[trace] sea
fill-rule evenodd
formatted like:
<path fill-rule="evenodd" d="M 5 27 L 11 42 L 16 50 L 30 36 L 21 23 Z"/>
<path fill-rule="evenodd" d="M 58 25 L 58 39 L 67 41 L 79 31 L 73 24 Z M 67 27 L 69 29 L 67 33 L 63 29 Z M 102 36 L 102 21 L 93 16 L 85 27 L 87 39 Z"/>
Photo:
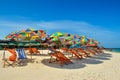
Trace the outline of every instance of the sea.
<path fill-rule="evenodd" d="M 112 52 L 115 52 L 120 53 L 120 48 L 110 48 Z"/>

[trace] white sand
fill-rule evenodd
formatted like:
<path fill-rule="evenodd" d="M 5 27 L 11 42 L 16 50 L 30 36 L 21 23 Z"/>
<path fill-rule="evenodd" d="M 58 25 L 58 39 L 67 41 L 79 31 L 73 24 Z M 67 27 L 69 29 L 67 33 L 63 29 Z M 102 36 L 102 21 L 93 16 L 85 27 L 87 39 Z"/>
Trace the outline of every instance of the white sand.
<path fill-rule="evenodd" d="M 34 60 L 39 62 L 37 63 L 28 63 L 25 65 L 20 67 L 18 66 L 14 67 L 8 66 L 6 68 L 2 68 L 2 61 L 0 61 L 0 80 L 120 80 L 120 53 L 105 52 L 105 54 L 101 54 L 96 56 L 94 56 L 90 58 L 86 58 L 82 60 L 78 60 L 72 59 L 74 64 L 65 65 L 62 67 L 57 63 L 52 63 L 50 64 L 48 63 L 50 56 L 46 55 L 47 51 L 43 51 L 43 54 L 39 56 L 33 56 Z M 0 51 L 0 57 L 2 58 L 1 54 L 2 56 L 3 51 Z M 7 55 L 10 53 L 6 52 Z M 28 57 L 29 59 L 29 56 Z"/>

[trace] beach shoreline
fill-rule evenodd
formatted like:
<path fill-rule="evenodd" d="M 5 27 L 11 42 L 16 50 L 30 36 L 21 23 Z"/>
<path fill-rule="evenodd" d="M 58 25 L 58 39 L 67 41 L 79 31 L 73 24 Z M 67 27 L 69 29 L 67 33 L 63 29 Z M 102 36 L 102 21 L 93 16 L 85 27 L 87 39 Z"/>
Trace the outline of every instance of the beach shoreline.
<path fill-rule="evenodd" d="M 49 51 L 45 50 L 43 51 L 39 50 L 44 53 L 41 54 L 43 55 L 36 56 L 36 55 L 32 57 L 36 60 L 35 61 L 34 63 L 29 63 L 24 66 L 18 67 L 13 67 L 9 66 L 4 68 L 2 68 L 2 59 L 0 62 L 1 65 L 0 70 L 0 80 L 10 80 L 8 79 L 15 80 L 39 80 L 37 79 L 44 80 L 51 80 L 49 79 L 56 80 L 120 80 L 120 63 L 119 65 L 120 54 L 115 52 L 107 51 L 106 50 L 104 54 L 99 54 L 95 56 L 93 56 L 89 58 L 85 58 L 81 60 L 72 59 L 73 63 L 74 64 L 65 65 L 61 67 L 58 63 L 51 63 L 49 64 L 48 62 L 50 58 L 49 54 L 48 56 L 47 53 Z M 2 55 L 3 51 L 4 50 L 0 51 L 0 58 L 2 58 L 1 53 Z M 7 55 L 10 53 L 6 52 L 6 56 Z M 30 57 L 29 55 L 28 58 Z"/>

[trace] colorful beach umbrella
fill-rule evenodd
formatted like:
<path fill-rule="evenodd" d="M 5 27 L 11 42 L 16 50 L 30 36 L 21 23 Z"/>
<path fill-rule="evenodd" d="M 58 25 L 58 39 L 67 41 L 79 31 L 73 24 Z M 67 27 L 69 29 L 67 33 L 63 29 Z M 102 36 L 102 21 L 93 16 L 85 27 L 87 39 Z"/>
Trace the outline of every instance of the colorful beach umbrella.
<path fill-rule="evenodd" d="M 61 32 L 57 32 L 53 33 L 50 37 L 57 38 L 65 35 Z"/>
<path fill-rule="evenodd" d="M 82 45 L 86 45 L 88 41 L 88 38 L 84 36 L 82 36 L 80 40 L 80 41 Z"/>
<path fill-rule="evenodd" d="M 28 28 L 28 29 L 15 32 L 13 32 L 11 33 L 4 38 L 9 39 L 14 39 L 16 41 L 24 41 L 27 40 L 25 41 L 35 40 L 39 38 L 43 38 L 46 37 L 46 32 L 43 30 L 37 30 L 30 28 Z"/>
<path fill-rule="evenodd" d="M 99 42 L 93 39 L 88 39 L 88 44 L 87 42 L 86 46 L 98 46 Z"/>

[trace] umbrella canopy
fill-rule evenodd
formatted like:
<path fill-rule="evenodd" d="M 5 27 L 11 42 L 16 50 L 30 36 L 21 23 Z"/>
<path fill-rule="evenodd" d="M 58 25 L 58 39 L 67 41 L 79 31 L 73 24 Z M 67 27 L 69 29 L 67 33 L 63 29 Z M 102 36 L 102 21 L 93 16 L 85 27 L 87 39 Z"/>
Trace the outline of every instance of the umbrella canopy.
<path fill-rule="evenodd" d="M 42 38 L 46 37 L 46 32 L 43 30 L 37 30 L 29 28 L 28 29 L 19 31 L 17 32 L 13 32 L 6 36 L 5 38 L 8 39 L 14 39 L 16 41 L 25 41 L 36 40 L 38 38 Z"/>
<path fill-rule="evenodd" d="M 82 45 L 86 45 L 88 41 L 88 38 L 84 36 L 82 36 L 80 40 L 80 41 Z"/>
<path fill-rule="evenodd" d="M 86 46 L 96 46 L 100 43 L 95 40 L 93 39 L 88 39 L 88 44 L 87 42 Z"/>
<path fill-rule="evenodd" d="M 40 46 L 40 43 L 31 43 L 31 46 Z"/>
<path fill-rule="evenodd" d="M 17 46 L 24 46 L 26 44 L 22 43 L 18 43 Z"/>
<path fill-rule="evenodd" d="M 61 32 L 55 32 L 57 33 L 53 33 L 50 37 L 57 38 L 65 35 Z"/>
<path fill-rule="evenodd" d="M 4 43 L 0 43 L 0 46 L 4 46 L 6 44 Z"/>
<path fill-rule="evenodd" d="M 6 45 L 11 46 L 15 46 L 16 44 L 17 43 L 13 43 L 11 42 Z"/>

